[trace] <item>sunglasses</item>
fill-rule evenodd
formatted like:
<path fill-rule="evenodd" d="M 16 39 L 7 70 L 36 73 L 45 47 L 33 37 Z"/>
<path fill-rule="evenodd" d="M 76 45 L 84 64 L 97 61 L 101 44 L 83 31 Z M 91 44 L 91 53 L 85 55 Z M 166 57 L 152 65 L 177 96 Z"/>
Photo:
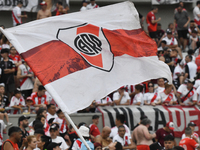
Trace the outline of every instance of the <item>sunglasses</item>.
<path fill-rule="evenodd" d="M 147 86 L 150 87 L 155 87 L 153 85 L 151 86 Z"/>

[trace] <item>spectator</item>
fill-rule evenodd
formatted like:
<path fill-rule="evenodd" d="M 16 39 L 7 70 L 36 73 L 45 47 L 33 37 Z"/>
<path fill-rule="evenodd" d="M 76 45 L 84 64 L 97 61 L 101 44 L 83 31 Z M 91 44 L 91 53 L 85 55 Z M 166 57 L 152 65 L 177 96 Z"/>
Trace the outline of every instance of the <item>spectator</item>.
<path fill-rule="evenodd" d="M 20 128 L 15 126 L 14 126 L 10 128 L 9 129 L 8 133 L 9 139 L 5 140 L 3 144 L 1 149 L 4 150 L 19 150 L 18 144 L 17 143 L 21 141 L 22 133 Z M 23 143 L 22 147 L 26 146 L 24 144 L 24 143 L 25 142 L 21 142 Z"/>
<path fill-rule="evenodd" d="M 34 106 L 37 107 L 42 107 L 46 108 L 46 106 L 47 104 L 45 91 L 46 91 L 44 87 L 45 86 L 40 85 L 38 88 L 38 92 L 35 92 L 31 94 L 32 100 L 33 98 Z"/>
<path fill-rule="evenodd" d="M 143 105 L 143 92 L 142 94 L 143 90 L 143 86 L 139 84 L 135 86 L 135 95 L 133 101 L 133 105 L 139 105 L 137 106 Z"/>
<path fill-rule="evenodd" d="M 173 136 L 169 134 L 170 135 L 165 136 L 164 139 L 164 146 L 165 150 L 172 150 L 172 149 L 174 146 L 174 137 Z"/>
<path fill-rule="evenodd" d="M 27 142 L 25 144 L 26 150 L 34 150 L 36 148 L 37 144 L 37 140 L 35 136 L 33 135 L 27 137 Z"/>
<path fill-rule="evenodd" d="M 177 104 L 175 95 L 174 94 L 172 90 L 173 86 L 172 84 L 167 84 L 166 82 L 165 86 L 165 90 L 164 91 L 160 93 L 161 103 L 163 105 L 170 105 Z"/>
<path fill-rule="evenodd" d="M 161 28 L 161 24 L 159 23 L 158 22 L 157 27 L 156 36 L 158 40 L 159 41 L 165 33 L 165 31 Z"/>
<path fill-rule="evenodd" d="M 37 141 L 37 146 L 36 150 L 44 150 L 45 142 L 43 136 L 44 138 L 44 130 L 42 129 L 37 129 L 36 131 L 35 129 L 35 134 Z M 50 139 L 49 140 L 50 142 Z"/>
<path fill-rule="evenodd" d="M 144 104 L 147 105 L 153 105 L 154 106 L 160 103 L 161 102 L 160 95 L 156 92 L 154 92 L 154 86 L 153 82 L 149 82 L 148 85 L 149 92 L 144 94 Z"/>
<path fill-rule="evenodd" d="M 44 1 L 40 3 L 41 8 L 38 12 L 37 15 L 37 19 L 41 19 L 45 18 L 50 17 L 52 16 L 50 10 L 47 9 L 47 3 Z"/>
<path fill-rule="evenodd" d="M 167 36 L 162 39 L 162 40 L 166 41 L 166 46 L 171 49 L 176 49 L 177 50 L 180 57 L 182 58 L 182 55 L 181 50 L 178 46 L 178 43 L 175 37 L 172 36 L 172 30 L 168 29 L 166 30 Z"/>
<path fill-rule="evenodd" d="M 153 7 L 149 13 L 148 13 L 146 17 L 146 21 L 148 25 L 148 29 L 149 35 L 151 38 L 155 40 L 156 38 L 157 24 L 161 19 L 162 18 L 158 18 L 157 21 L 155 15 L 158 11 L 158 8 L 157 7 Z"/>
<path fill-rule="evenodd" d="M 6 37 L 6 36 L 3 35 L 2 39 L 2 43 L 1 48 L 4 49 L 10 49 L 10 43 Z"/>
<path fill-rule="evenodd" d="M 146 115 L 142 115 L 140 118 L 140 122 L 138 123 L 134 126 L 133 130 L 140 125 L 142 120 L 148 118 Z M 133 135 L 132 134 L 132 136 L 133 136 Z"/>
<path fill-rule="evenodd" d="M 164 78 L 159 78 L 157 81 L 158 86 L 156 88 L 156 92 L 159 94 L 165 90 L 165 82 Z"/>
<path fill-rule="evenodd" d="M 200 37 L 196 34 L 198 34 L 197 30 L 193 29 L 195 30 L 192 30 L 191 35 L 189 37 L 189 45 L 190 43 L 189 47 L 190 49 L 195 50 L 197 46 L 196 44 L 197 40 L 198 42 Z M 195 61 L 195 60 L 196 59 L 192 60 Z"/>
<path fill-rule="evenodd" d="M 108 146 L 112 141 L 113 140 L 109 138 L 109 133 L 110 135 L 111 131 L 110 127 L 106 126 L 102 129 L 102 131 L 100 135 L 99 135 L 95 138 L 95 142 L 100 143 L 101 144 L 103 148 Z"/>
<path fill-rule="evenodd" d="M 183 147 L 184 149 L 191 150 L 200 149 L 200 145 L 193 139 L 191 138 L 192 134 L 192 131 L 190 127 L 187 127 L 185 130 L 185 135 L 186 137 L 179 142 L 179 146 Z"/>
<path fill-rule="evenodd" d="M 148 130 L 149 126 L 150 126 L 151 122 L 148 118 L 146 118 L 142 120 L 140 125 L 134 129 L 133 133 L 132 134 L 132 139 L 133 141 L 137 141 L 137 143 L 135 143 L 137 146 L 137 150 L 142 150 L 146 149 L 149 150 L 149 144 L 150 146 L 153 142 L 152 139 L 156 137 L 156 136 L 155 132 L 154 134 L 150 134 Z M 139 135 L 141 136 L 138 136 Z"/>
<path fill-rule="evenodd" d="M 17 6 L 13 8 L 12 12 L 13 26 L 16 26 L 22 24 L 21 18 L 26 18 L 29 16 L 25 15 L 22 15 L 21 13 L 21 9 L 23 5 L 22 1 L 18 1 Z"/>
<path fill-rule="evenodd" d="M 5 125 L 3 120 L 0 120 L 0 127 L 1 125 L 0 132 L 0 150 L 2 149 L 1 146 L 2 148 L 3 140 L 3 134 L 6 133 L 6 125 Z"/>
<path fill-rule="evenodd" d="M 62 144 L 60 146 L 61 150 L 67 150 L 69 147 L 66 143 L 64 139 L 62 137 L 58 136 L 59 134 L 59 127 L 56 126 L 56 124 L 52 124 L 50 127 L 49 132 L 50 130 L 50 134 L 52 141 L 53 142 L 58 143 L 62 142 Z"/>
<path fill-rule="evenodd" d="M 4 106 L 7 107 L 9 106 L 10 102 L 7 96 L 3 94 L 5 94 L 5 89 L 4 85 L 0 85 L 0 94 L 2 94 L 2 97 L 3 101 L 2 101 Z"/>
<path fill-rule="evenodd" d="M 89 125 L 90 131 L 90 135 L 93 140 L 97 135 L 100 135 L 100 132 L 98 128 L 99 118 L 99 116 L 98 115 L 94 115 L 93 117 L 92 115 L 92 124 Z"/>
<path fill-rule="evenodd" d="M 128 93 L 129 92 L 126 92 L 124 87 L 122 87 L 118 89 L 118 91 L 113 94 L 113 100 L 116 105 L 129 105 L 130 103 L 130 97 Z"/>
<path fill-rule="evenodd" d="M 189 124 L 188 122 L 188 127 L 190 127 L 192 131 L 192 132 L 191 138 L 194 139 L 198 144 L 199 142 L 199 135 L 195 132 L 194 131 L 196 124 L 194 122 L 190 122 Z M 186 136 L 187 135 L 183 134 L 181 139 L 184 139 Z"/>
<path fill-rule="evenodd" d="M 33 106 L 33 101 L 31 97 L 27 97 L 26 100 L 26 107 L 29 109 L 25 111 L 28 113 L 36 114 L 35 113 L 35 109 L 33 110 L 32 111 L 31 106 Z"/>
<path fill-rule="evenodd" d="M 178 23 L 177 24 L 178 37 L 180 42 L 180 43 L 182 46 L 182 50 L 186 51 L 185 50 L 187 43 L 187 37 L 188 29 L 188 25 L 190 21 L 190 17 L 188 15 L 187 11 L 183 11 L 183 8 L 180 4 L 177 9 L 177 11 L 174 16 L 174 24 Z"/>
<path fill-rule="evenodd" d="M 80 11 L 84 11 L 87 10 L 87 4 L 88 4 L 86 0 L 83 0 L 82 2 L 82 6 L 80 10 Z"/>
<path fill-rule="evenodd" d="M 11 107 L 15 109 L 16 110 L 12 111 L 13 114 L 17 114 L 18 110 L 20 110 L 20 113 L 23 113 L 23 107 L 25 107 L 26 103 L 25 105 L 25 101 L 21 94 L 21 91 L 18 89 L 16 89 L 14 93 L 15 94 L 11 99 L 10 106 L 8 107 Z"/>
<path fill-rule="evenodd" d="M 4 120 L 4 115 L 7 122 L 8 127 L 9 126 L 13 124 L 9 122 L 9 118 L 7 112 L 5 110 L 5 105 L 3 101 L 2 95 L 0 93 L 0 119 L 3 120 Z"/>
<path fill-rule="evenodd" d="M 71 145 L 69 149 L 71 149 L 74 143 L 78 138 L 78 136 L 76 132 L 70 123 L 69 127 L 69 131 L 68 134 L 71 141 Z"/>
<path fill-rule="evenodd" d="M 198 1 L 197 0 L 196 5 L 193 10 L 193 14 L 195 23 L 197 24 L 200 29 L 200 1 Z"/>
<path fill-rule="evenodd" d="M 109 105 L 113 106 L 114 104 L 110 97 L 108 96 L 105 97 L 101 99 L 97 100 L 96 101 L 96 106 L 109 106 Z"/>
<path fill-rule="evenodd" d="M 184 8 L 184 4 L 181 0 L 178 5 L 182 6 L 183 10 L 184 11 L 188 11 Z M 177 12 L 177 8 L 175 8 L 174 14 Z"/>
<path fill-rule="evenodd" d="M 189 79 L 187 85 L 183 84 L 178 88 L 177 93 L 177 99 L 179 103 L 182 106 L 186 106 L 184 105 L 189 106 L 187 105 L 191 106 L 195 105 L 197 102 L 197 95 L 196 91 L 193 87 L 194 83 L 194 79 Z"/>
<path fill-rule="evenodd" d="M 49 150 L 61 150 L 60 146 L 61 146 L 62 143 L 55 143 L 53 142 L 49 144 L 47 148 Z"/>
<path fill-rule="evenodd" d="M 18 80 L 19 78 L 20 85 L 20 89 L 22 92 L 23 97 L 27 98 L 28 97 L 31 95 L 33 87 L 33 82 L 32 77 L 33 79 L 33 73 L 29 66 L 28 66 L 26 62 L 23 62 L 23 64 L 20 64 L 18 68 L 17 75 Z"/>
<path fill-rule="evenodd" d="M 196 30 L 199 34 L 200 31 L 197 25 L 194 20 L 191 20 L 190 23 L 190 25 L 188 29 L 189 34 L 191 35 L 193 30 Z"/>
<path fill-rule="evenodd" d="M 125 116 L 122 114 L 117 114 L 116 117 L 115 124 L 116 126 L 111 129 L 110 137 L 113 138 L 114 138 L 114 137 L 118 132 L 118 127 L 122 125 L 125 127 L 127 135 L 128 134 L 131 138 L 131 135 L 130 130 L 126 124 L 124 124 L 125 120 Z"/>
<path fill-rule="evenodd" d="M 168 135 L 172 135 L 174 137 L 174 130 L 173 132 L 174 128 L 174 123 L 173 122 L 169 122 L 164 126 L 166 127 L 161 128 L 156 131 L 156 141 L 160 143 L 163 148 L 164 146 L 164 137 Z M 176 142 L 174 138 L 174 145 L 176 146 Z"/>
<path fill-rule="evenodd" d="M 31 118 L 24 115 L 23 115 L 19 117 L 18 121 L 18 125 L 22 132 L 22 135 L 21 140 L 22 141 L 18 142 L 18 147 L 21 147 L 22 145 L 23 139 L 27 137 L 28 135 L 29 137 L 29 134 L 26 129 L 27 128 L 29 123 L 28 120 L 29 119 Z"/>
<path fill-rule="evenodd" d="M 89 141 L 89 128 L 84 126 L 81 126 L 79 129 L 79 131 L 89 146 L 91 150 L 94 150 L 94 144 L 93 143 Z M 74 143 L 72 149 L 72 150 L 83 149 L 87 149 L 83 142 L 82 142 L 80 138 L 78 138 Z"/>
<path fill-rule="evenodd" d="M 184 80 L 187 79 L 194 79 L 196 77 L 197 69 L 197 65 L 191 60 L 193 59 L 191 55 L 187 55 L 185 58 L 185 60 L 187 64 L 185 66 L 185 73 Z"/>
<path fill-rule="evenodd" d="M 185 74 L 184 71 L 184 62 L 183 61 L 179 61 L 177 64 L 177 65 L 174 70 L 173 75 L 173 83 L 175 86 L 177 90 L 179 86 L 183 83 Z"/>
<path fill-rule="evenodd" d="M 133 141 L 129 138 L 132 138 L 125 133 L 126 131 L 125 132 L 125 128 L 122 124 L 122 126 L 119 126 L 118 129 L 118 134 L 114 136 L 113 141 L 114 142 L 120 142 L 123 147 L 123 149 L 135 149 L 136 147 L 133 143 Z"/>
<path fill-rule="evenodd" d="M 160 47 L 159 46 L 157 50 L 159 51 L 163 51 L 166 46 L 167 48 L 167 44 L 166 40 L 162 40 L 161 42 L 161 46 Z"/>
<path fill-rule="evenodd" d="M 46 118 L 48 122 L 50 120 L 48 119 L 54 118 L 54 119 L 58 117 L 56 113 L 56 108 L 54 104 L 51 104 L 47 105 L 47 118 Z"/>
<path fill-rule="evenodd" d="M 93 9 L 98 8 L 100 7 L 96 4 L 95 0 L 90 0 L 90 4 L 87 5 L 87 9 Z"/>
<path fill-rule="evenodd" d="M 9 51 L 9 49 L 3 49 L 2 48 L 1 53 L 2 58 L 0 63 L 0 67 L 3 73 L 1 76 L 1 82 L 3 82 L 5 86 L 5 91 L 8 96 L 9 94 L 9 99 L 11 98 L 11 94 L 12 96 L 15 89 L 14 77 L 15 67 L 15 66 L 12 60 L 8 57 Z"/>
<path fill-rule="evenodd" d="M 15 87 L 18 87 L 19 85 L 17 78 L 17 72 L 18 66 L 22 64 L 21 58 L 17 53 L 16 49 L 12 46 L 10 49 L 9 59 L 10 57 L 13 61 L 16 67 L 15 68 L 14 77 L 15 83 Z"/>

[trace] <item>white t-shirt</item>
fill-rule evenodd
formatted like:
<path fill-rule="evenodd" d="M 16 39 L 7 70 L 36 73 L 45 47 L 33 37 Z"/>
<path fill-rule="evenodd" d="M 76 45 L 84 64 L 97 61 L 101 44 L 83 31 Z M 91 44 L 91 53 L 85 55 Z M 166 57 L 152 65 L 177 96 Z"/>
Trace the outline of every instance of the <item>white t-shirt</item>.
<path fill-rule="evenodd" d="M 200 85 L 200 79 L 198 79 L 195 81 L 194 88 L 196 88 L 197 89 Z"/>
<path fill-rule="evenodd" d="M 3 131 L 6 127 L 3 120 L 0 120 L 0 147 L 3 143 Z"/>
<path fill-rule="evenodd" d="M 21 18 L 17 16 L 20 16 L 21 15 L 21 11 L 20 7 L 17 6 L 13 8 L 12 15 L 13 22 L 13 26 L 16 26 L 19 22 L 19 24 L 23 23 L 21 21 Z"/>
<path fill-rule="evenodd" d="M 173 92 L 169 93 L 171 94 L 166 94 L 164 91 L 160 93 L 161 102 L 164 103 L 169 103 L 171 101 L 176 102 L 176 98 Z"/>
<path fill-rule="evenodd" d="M 187 71 L 186 67 L 189 67 L 188 68 L 189 73 L 188 71 L 189 74 L 189 78 L 191 79 L 194 79 L 196 76 L 197 69 L 197 65 L 192 61 L 190 62 L 189 63 L 188 61 L 187 66 L 185 66 L 185 73 L 186 71 L 187 73 L 186 69 Z"/>
<path fill-rule="evenodd" d="M 199 135 L 198 134 L 194 132 L 191 137 L 196 137 L 199 143 Z M 184 139 L 186 136 L 187 135 L 183 134 L 181 139 Z"/>
<path fill-rule="evenodd" d="M 118 127 L 116 126 L 112 128 L 111 127 L 111 132 L 109 137 L 114 138 L 115 135 L 118 135 Z M 126 124 L 123 124 L 124 128 L 125 126 L 126 133 L 130 138 L 131 140 L 131 134 L 130 130 Z"/>
<path fill-rule="evenodd" d="M 177 38 L 172 37 L 170 40 L 166 35 L 166 37 L 162 39 L 165 41 L 166 41 L 166 45 L 177 45 L 178 43 L 176 39 Z"/>
<path fill-rule="evenodd" d="M 197 93 L 195 89 L 193 89 L 188 95 L 185 99 L 183 103 L 186 105 L 188 105 L 188 102 L 193 102 L 197 101 Z M 181 98 L 184 98 L 185 96 L 189 91 L 187 88 L 187 85 L 183 84 L 181 84 L 177 91 L 177 92 L 181 94 Z"/>
<path fill-rule="evenodd" d="M 105 97 L 105 98 L 97 100 L 95 100 L 97 104 L 105 104 L 109 102 L 112 102 L 111 98 L 108 96 Z"/>
<path fill-rule="evenodd" d="M 87 9 L 91 9 L 98 8 L 100 7 L 95 3 L 93 6 L 91 3 L 87 5 Z"/>
<path fill-rule="evenodd" d="M 144 101 L 146 101 L 149 105 L 151 102 L 151 101 L 155 95 L 155 97 L 153 103 L 157 103 L 160 98 L 160 94 L 156 93 L 152 93 L 148 92 L 149 93 L 145 93 L 144 96 Z"/>
<path fill-rule="evenodd" d="M 157 92 L 159 94 L 165 90 L 165 87 L 162 87 L 158 86 L 155 92 Z"/>
<path fill-rule="evenodd" d="M 197 100 L 199 104 L 200 100 L 200 85 L 196 90 L 197 96 L 198 94 L 198 99 Z"/>
<path fill-rule="evenodd" d="M 198 21 L 199 21 L 199 17 L 198 16 L 196 16 L 200 14 L 200 10 L 198 6 L 195 6 L 193 10 L 193 15 L 195 20 L 196 19 Z"/>
<path fill-rule="evenodd" d="M 82 6 L 80 10 L 81 11 L 89 10 L 86 8 L 88 7 L 83 6 Z"/>
<path fill-rule="evenodd" d="M 143 94 L 141 92 L 137 94 L 134 96 L 133 103 L 133 105 L 139 102 L 142 103 L 139 105 L 143 105 Z"/>
<path fill-rule="evenodd" d="M 185 73 L 184 72 L 184 71 L 180 66 L 179 64 L 175 67 L 173 75 L 173 80 L 176 80 L 178 78 L 177 74 Z"/>
<path fill-rule="evenodd" d="M 48 111 L 47 114 L 46 120 L 49 121 L 51 118 L 55 118 L 54 119 L 58 117 L 57 114 L 51 115 Z"/>
<path fill-rule="evenodd" d="M 21 105 L 25 106 L 25 101 L 23 97 L 22 96 L 18 99 L 17 97 L 13 96 L 11 99 L 9 107 L 10 106 L 11 107 L 17 105 Z"/>
<path fill-rule="evenodd" d="M 61 150 L 65 150 L 69 148 L 69 146 L 68 146 L 63 138 L 59 136 L 58 136 L 54 139 L 52 139 L 52 142 L 59 143 L 63 142 L 62 143 L 60 146 Z"/>
<path fill-rule="evenodd" d="M 130 97 L 127 91 L 126 93 L 124 90 L 124 94 L 120 102 L 120 104 L 123 104 L 127 102 L 127 100 L 130 100 Z M 114 100 L 119 100 L 120 96 L 119 92 L 115 92 L 113 95 L 113 100 L 116 101 Z"/>
<path fill-rule="evenodd" d="M 132 143 L 131 142 L 130 140 L 131 140 L 129 136 L 127 136 L 129 135 L 125 133 L 124 138 L 121 137 L 117 134 L 115 137 L 114 135 L 113 142 L 120 142 L 122 146 L 127 146 Z"/>

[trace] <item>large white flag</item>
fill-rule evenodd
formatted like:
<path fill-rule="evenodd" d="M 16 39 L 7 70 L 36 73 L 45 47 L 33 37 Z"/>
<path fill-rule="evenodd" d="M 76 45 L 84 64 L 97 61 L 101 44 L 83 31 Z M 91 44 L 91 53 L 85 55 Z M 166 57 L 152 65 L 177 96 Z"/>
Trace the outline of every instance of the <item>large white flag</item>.
<path fill-rule="evenodd" d="M 48 18 L 35 21 L 5 30 L 4 33 L 29 65 L 34 72 L 62 109 L 69 113 L 73 113 L 90 105 L 93 100 L 101 98 L 123 85 L 133 84 L 137 84 L 147 80 L 162 77 L 167 78 L 171 83 L 171 73 L 169 67 L 164 63 L 158 60 L 156 54 L 157 50 L 155 42 L 147 36 L 140 26 L 138 14 L 132 2 L 124 2 L 117 4 L 91 10 L 53 17 Z"/>

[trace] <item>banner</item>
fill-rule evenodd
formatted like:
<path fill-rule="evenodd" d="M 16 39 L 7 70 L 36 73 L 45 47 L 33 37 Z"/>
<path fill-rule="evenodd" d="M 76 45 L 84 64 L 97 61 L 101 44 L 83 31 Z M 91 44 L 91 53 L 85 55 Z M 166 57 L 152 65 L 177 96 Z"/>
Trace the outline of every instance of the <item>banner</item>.
<path fill-rule="evenodd" d="M 40 5 L 39 5 L 42 0 L 20 0 L 21 1 L 23 2 L 23 7 L 21 9 L 22 11 L 31 12 L 36 12 L 40 9 Z M 17 4 L 17 3 L 19 0 L 0 0 L 0 11 L 12 11 L 12 10 Z M 46 1 L 47 5 L 47 9 L 51 9 L 49 10 L 54 11 L 56 8 L 56 3 L 59 1 L 57 0 L 43 0 Z M 58 0 L 60 1 L 63 3 L 64 9 L 68 4 L 69 6 L 69 0 Z"/>
<path fill-rule="evenodd" d="M 195 1 L 193 0 L 152 0 L 152 5 L 157 5 L 170 4 L 178 4 L 180 1 L 186 3 L 192 3 Z"/>
<path fill-rule="evenodd" d="M 200 122 L 199 123 L 200 115 L 200 111 L 198 107 L 198 106 L 191 107 L 171 106 L 165 107 L 167 106 L 155 106 L 157 107 L 149 106 L 141 106 L 143 107 L 137 106 L 116 106 L 114 107 L 108 106 L 104 107 L 98 107 L 98 109 L 102 114 L 103 122 L 103 126 L 105 126 L 114 127 L 115 125 L 116 114 L 124 114 L 126 118 L 125 124 L 129 127 L 131 131 L 132 131 L 135 125 L 140 122 L 140 116 L 145 115 L 153 122 L 151 123 L 152 131 L 156 131 L 161 128 L 165 126 L 166 123 L 170 121 L 174 123 L 175 127 L 175 137 L 181 137 L 183 133 L 189 122 L 193 122 L 197 125 L 195 128 L 195 132 L 197 132 L 200 136 L 200 128 L 199 130 Z"/>

